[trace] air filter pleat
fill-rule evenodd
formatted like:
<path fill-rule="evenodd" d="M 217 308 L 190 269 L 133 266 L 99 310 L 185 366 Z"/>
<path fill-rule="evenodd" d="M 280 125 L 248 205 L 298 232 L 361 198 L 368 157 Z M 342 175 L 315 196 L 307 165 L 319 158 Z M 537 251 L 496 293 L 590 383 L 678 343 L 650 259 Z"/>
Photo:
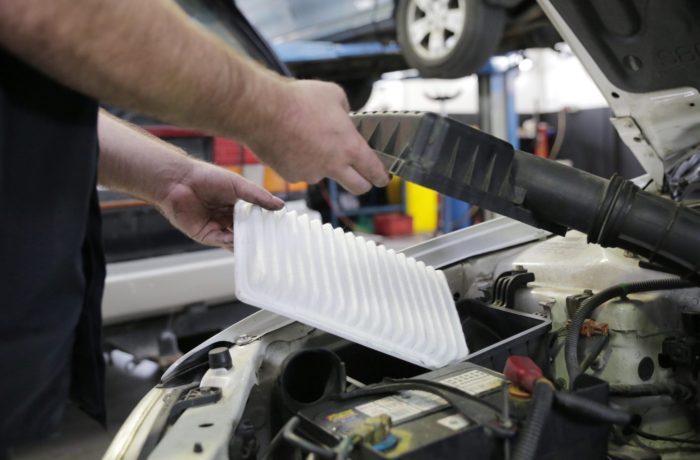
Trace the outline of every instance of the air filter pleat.
<path fill-rule="evenodd" d="M 236 206 L 234 223 L 235 273 L 235 292 L 241 301 L 274 312 L 385 353 L 428 368 L 437 368 L 466 358 L 468 350 L 452 297 L 443 273 L 374 242 L 308 219 L 305 215 L 282 211 L 271 212 L 240 201 Z"/>

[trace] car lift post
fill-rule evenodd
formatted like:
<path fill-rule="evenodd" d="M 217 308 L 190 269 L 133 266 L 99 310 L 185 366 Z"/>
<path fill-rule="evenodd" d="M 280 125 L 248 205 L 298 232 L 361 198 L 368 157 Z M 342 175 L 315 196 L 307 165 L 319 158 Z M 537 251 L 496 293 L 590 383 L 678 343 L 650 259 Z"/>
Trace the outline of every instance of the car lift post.
<path fill-rule="evenodd" d="M 490 59 L 488 63 L 478 72 L 478 82 L 479 122 L 481 130 L 509 142 L 518 150 L 519 146 L 518 126 L 519 124 L 518 115 L 515 109 L 514 80 L 518 73 L 518 65 L 507 56 L 497 56 Z M 493 219 L 496 215 L 490 211 L 484 210 L 485 220 Z"/>

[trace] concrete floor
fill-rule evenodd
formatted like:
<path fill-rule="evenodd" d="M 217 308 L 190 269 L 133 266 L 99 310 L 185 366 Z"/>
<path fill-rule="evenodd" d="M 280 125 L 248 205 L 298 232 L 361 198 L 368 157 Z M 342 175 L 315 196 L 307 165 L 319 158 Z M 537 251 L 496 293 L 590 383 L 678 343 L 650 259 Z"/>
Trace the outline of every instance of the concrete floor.
<path fill-rule="evenodd" d="M 112 367 L 108 367 L 106 383 L 106 398 L 108 414 L 108 426 L 107 430 L 72 405 L 68 407 L 60 433 L 54 438 L 44 442 L 14 450 L 13 460 L 92 460 L 101 458 L 120 427 L 133 408 L 147 392 L 156 384 L 156 380 L 142 380 L 128 375 Z"/>

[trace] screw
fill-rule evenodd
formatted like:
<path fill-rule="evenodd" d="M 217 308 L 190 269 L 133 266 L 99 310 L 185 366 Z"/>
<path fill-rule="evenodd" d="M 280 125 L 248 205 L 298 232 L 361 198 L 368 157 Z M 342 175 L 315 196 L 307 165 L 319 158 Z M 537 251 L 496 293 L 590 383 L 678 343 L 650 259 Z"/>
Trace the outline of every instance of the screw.
<path fill-rule="evenodd" d="M 245 334 L 240 336 L 235 340 L 235 344 L 239 346 L 242 346 L 247 344 L 253 341 L 254 337 Z"/>
<path fill-rule="evenodd" d="M 505 428 L 509 428 L 512 426 L 512 422 L 509 416 L 509 381 L 504 380 L 501 385 L 502 400 L 503 404 L 502 411 L 502 423 Z"/>
<path fill-rule="evenodd" d="M 502 404 L 503 404 L 501 417 L 502 419 L 502 426 L 507 429 L 512 427 L 512 422 L 509 415 L 509 381 L 504 380 L 501 386 L 502 400 Z M 505 460 L 510 460 L 510 439 L 504 439 L 504 456 Z"/>

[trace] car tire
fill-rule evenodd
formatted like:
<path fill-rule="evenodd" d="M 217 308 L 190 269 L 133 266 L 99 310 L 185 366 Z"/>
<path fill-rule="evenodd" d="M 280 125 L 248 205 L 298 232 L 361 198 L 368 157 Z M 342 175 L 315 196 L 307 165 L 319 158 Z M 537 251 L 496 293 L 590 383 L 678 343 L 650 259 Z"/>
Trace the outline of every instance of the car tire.
<path fill-rule="evenodd" d="M 472 74 L 479 70 L 496 50 L 502 36 L 506 14 L 503 8 L 488 5 L 482 0 L 399 0 L 396 13 L 397 26 L 397 37 L 405 59 L 409 65 L 418 70 L 423 77 L 436 78 L 457 78 Z M 434 34 L 436 45 L 431 45 Z M 441 40 L 443 46 L 437 46 Z"/>

